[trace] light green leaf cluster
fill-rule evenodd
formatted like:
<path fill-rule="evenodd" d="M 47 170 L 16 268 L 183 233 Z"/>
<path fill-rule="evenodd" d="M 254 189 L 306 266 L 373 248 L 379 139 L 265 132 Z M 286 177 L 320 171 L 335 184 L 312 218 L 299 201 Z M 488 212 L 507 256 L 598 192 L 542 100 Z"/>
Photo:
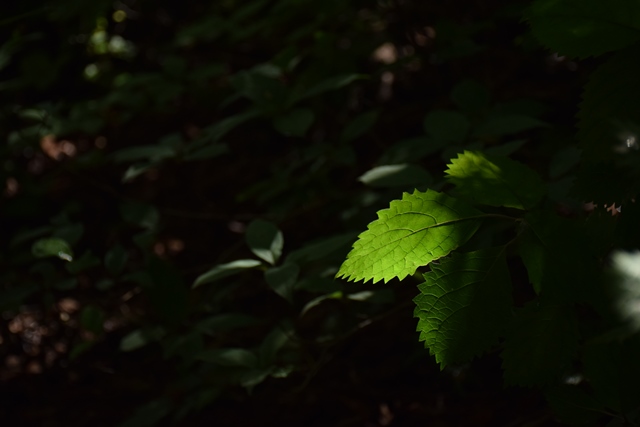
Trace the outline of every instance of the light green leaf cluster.
<path fill-rule="evenodd" d="M 452 160 L 446 173 L 447 180 L 456 186 L 457 193 L 477 204 L 493 206 L 502 206 L 520 209 L 528 209 L 539 203 L 546 191 L 544 184 L 538 175 L 527 166 L 504 157 L 494 157 L 478 152 L 466 151 L 457 158 Z"/>
<path fill-rule="evenodd" d="M 418 267 L 426 265 L 432 261 L 445 256 L 468 240 L 478 228 L 484 216 L 481 212 L 463 202 L 433 190 L 422 193 L 415 190 L 414 194 L 404 193 L 402 200 L 391 201 L 390 208 L 378 212 L 378 219 L 368 225 L 368 230 L 361 234 L 336 275 L 352 281 L 373 279 L 374 283 L 382 280 L 386 282 L 396 277 L 401 280 L 410 275 L 414 274 Z"/>

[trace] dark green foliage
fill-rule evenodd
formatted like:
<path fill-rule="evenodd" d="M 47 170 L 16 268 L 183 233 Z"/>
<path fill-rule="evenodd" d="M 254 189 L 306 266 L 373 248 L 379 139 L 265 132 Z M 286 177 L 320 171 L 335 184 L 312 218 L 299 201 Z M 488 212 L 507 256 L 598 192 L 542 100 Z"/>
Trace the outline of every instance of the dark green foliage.
<path fill-rule="evenodd" d="M 0 382 L 9 379 L 8 410 L 29 401 L 28 408 L 0 414 L 5 424 L 139 426 L 170 425 L 254 425 L 257 419 L 283 425 L 393 424 L 492 425 L 535 424 L 540 418 L 575 425 L 636 425 L 640 422 L 639 390 L 640 178 L 640 6 L 636 0 L 534 0 L 505 6 L 504 2 L 332 1 L 289 0 L 153 1 L 27 2 L 7 3 L 0 22 L 0 185 L 0 311 L 7 324 L 0 327 Z M 548 408 L 520 409 L 533 396 L 546 397 Z M 83 397 L 68 397 L 60 378 L 67 378 Z M 44 398 L 34 398 L 39 383 L 57 387 Z M 429 406 L 430 396 L 444 396 L 442 405 Z M 26 373 L 44 370 L 41 383 Z M 417 319 L 418 336 L 411 328 L 411 311 Z"/>
<path fill-rule="evenodd" d="M 444 260 L 437 265 L 432 263 L 432 271 L 424 275 L 425 283 L 419 285 L 420 295 L 414 299 L 416 306 L 415 316 L 419 318 L 418 327 L 420 338 L 434 355 L 442 367 L 451 364 L 464 362 L 492 347 L 503 334 L 504 325 L 510 320 L 511 296 L 510 280 L 504 254 L 505 248 L 496 248 L 462 254 L 457 254 Z"/>

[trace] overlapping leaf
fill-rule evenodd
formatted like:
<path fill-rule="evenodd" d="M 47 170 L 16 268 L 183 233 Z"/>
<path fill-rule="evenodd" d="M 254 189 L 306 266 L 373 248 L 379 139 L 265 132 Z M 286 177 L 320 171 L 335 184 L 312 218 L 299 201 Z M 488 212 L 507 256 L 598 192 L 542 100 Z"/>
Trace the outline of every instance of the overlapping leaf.
<path fill-rule="evenodd" d="M 404 193 L 402 200 L 391 201 L 390 208 L 378 212 L 378 219 L 368 225 L 368 230 L 360 234 L 351 251 L 336 276 L 350 280 L 372 280 L 376 282 L 382 280 L 386 282 L 395 277 L 402 279 L 411 274 L 415 273 L 416 269 L 444 256 L 464 243 L 475 233 L 483 217 L 482 213 L 469 205 L 444 194 L 429 190 L 424 193 L 416 191 L 412 194 Z"/>
<path fill-rule="evenodd" d="M 606 2 L 599 0 L 537 0 L 531 6 L 527 15 L 534 34 L 545 46 L 564 55 L 582 58 L 590 56 L 595 56 L 629 46 L 640 39 L 640 4 L 635 0 L 610 0 Z"/>
<path fill-rule="evenodd" d="M 424 276 L 425 282 L 418 287 L 422 293 L 413 300 L 417 306 L 413 315 L 419 318 L 417 329 L 420 333 L 420 339 L 443 367 L 452 363 L 464 362 L 488 349 L 497 342 L 509 317 L 512 304 L 510 278 L 504 255 L 504 248 L 493 248 L 469 253 L 456 254 L 436 265 L 432 264 L 431 271 Z"/>
<path fill-rule="evenodd" d="M 545 193 L 545 187 L 539 176 L 532 170 L 524 165 L 504 157 L 492 157 L 479 152 L 466 151 L 457 158 L 452 160 L 446 173 L 447 180 L 456 185 L 456 192 L 479 204 L 494 206 L 503 206 L 524 209 L 530 208 L 539 202 Z"/>

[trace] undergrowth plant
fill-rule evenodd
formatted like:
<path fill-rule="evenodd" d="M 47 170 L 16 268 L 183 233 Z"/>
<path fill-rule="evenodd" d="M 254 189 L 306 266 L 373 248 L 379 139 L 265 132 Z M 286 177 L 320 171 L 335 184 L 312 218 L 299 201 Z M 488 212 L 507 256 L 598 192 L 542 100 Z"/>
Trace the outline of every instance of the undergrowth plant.
<path fill-rule="evenodd" d="M 123 395 L 129 406 L 98 421 L 133 427 L 195 422 L 200 412 L 258 398 L 281 411 L 275 395 L 291 384 L 284 401 L 304 390 L 327 399 L 293 400 L 292 405 L 334 405 L 333 384 L 323 383 L 323 368 L 340 357 L 341 346 L 360 333 L 414 309 L 419 338 L 445 373 L 432 372 L 445 382 L 475 358 L 501 356 L 505 385 L 542 391 L 560 420 L 574 425 L 638 425 L 640 421 L 640 225 L 640 150 L 640 4 L 635 0 L 557 0 L 469 2 L 468 10 L 450 2 L 337 0 L 97 1 L 79 9 L 73 0 L 42 2 L 31 0 L 8 5 L 7 18 L 0 19 L 0 136 L 0 182 L 6 184 L 0 200 L 0 313 L 11 327 L 0 324 L 0 358 L 17 360 L 16 379 L 35 361 L 44 371 L 60 368 L 92 373 L 98 368 L 114 379 L 105 392 Z M 414 353 L 399 357 L 411 372 L 432 362 L 419 342 Z M 590 69 L 580 105 L 573 105 L 574 91 Z M 55 402 L 39 413 L 49 417 Z"/>
<path fill-rule="evenodd" d="M 546 181 L 533 169 L 506 156 L 489 155 L 481 151 L 465 150 L 451 159 L 445 174 L 445 191 L 413 191 L 390 203 L 358 238 L 336 276 L 352 281 L 388 281 L 412 276 L 422 281 L 414 300 L 419 338 L 442 367 L 463 363 L 490 351 L 500 351 L 505 384 L 541 388 L 561 419 L 572 424 L 591 424 L 607 414 L 614 418 L 608 425 L 637 425 L 640 421 L 640 338 L 637 333 L 640 313 L 635 306 L 640 285 L 640 257 L 638 235 L 639 154 L 638 150 L 640 50 L 640 2 L 623 0 L 605 4 L 597 1 L 536 0 L 525 14 L 534 35 L 551 50 L 572 59 L 603 57 L 585 87 L 577 116 L 580 163 L 566 195 L 569 205 L 558 204 L 558 183 Z M 523 265 L 528 273 L 528 283 L 511 283 L 512 270 Z"/>

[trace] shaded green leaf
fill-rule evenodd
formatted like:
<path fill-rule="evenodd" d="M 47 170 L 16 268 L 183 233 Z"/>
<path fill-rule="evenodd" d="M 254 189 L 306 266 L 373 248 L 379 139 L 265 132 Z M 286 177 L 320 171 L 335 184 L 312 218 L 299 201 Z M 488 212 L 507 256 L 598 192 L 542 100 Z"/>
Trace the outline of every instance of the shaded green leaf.
<path fill-rule="evenodd" d="M 520 139 L 516 140 L 502 144 L 486 148 L 483 151 L 487 154 L 493 156 L 508 156 L 519 150 L 528 140 Z"/>
<path fill-rule="evenodd" d="M 72 274 L 77 274 L 84 271 L 101 264 L 100 259 L 94 255 L 93 255 L 91 251 L 86 251 L 81 257 L 77 258 L 65 265 L 67 271 Z"/>
<path fill-rule="evenodd" d="M 362 302 L 365 301 L 371 304 L 386 304 L 394 302 L 395 296 L 394 291 L 390 289 L 380 289 L 378 290 L 370 290 L 353 293 L 345 295 L 344 298 L 349 300 Z"/>
<path fill-rule="evenodd" d="M 290 106 L 304 99 L 316 96 L 323 93 L 341 88 L 348 85 L 353 82 L 367 77 L 366 75 L 358 74 L 348 74 L 329 78 L 306 90 L 301 92 L 290 99 L 289 104 Z"/>
<path fill-rule="evenodd" d="M 358 180 L 369 186 L 383 188 L 390 187 L 424 186 L 432 183 L 432 177 L 426 170 L 419 166 L 410 164 L 398 164 L 394 165 L 386 165 L 374 167 L 358 178 Z"/>
<path fill-rule="evenodd" d="M 36 241 L 32 246 L 31 251 L 34 256 L 38 258 L 53 257 L 57 257 L 66 261 L 73 261 L 73 251 L 67 242 L 60 238 L 44 238 Z"/>
<path fill-rule="evenodd" d="M 281 255 L 283 246 L 283 237 L 281 232 L 276 225 L 270 222 L 262 220 L 253 220 L 247 228 L 245 237 L 248 245 L 253 253 L 260 258 L 273 265 L 277 262 Z"/>
<path fill-rule="evenodd" d="M 114 276 L 121 274 L 126 264 L 128 257 L 127 252 L 123 246 L 118 244 L 112 248 L 106 253 L 104 261 L 105 267 L 110 274 Z"/>
<path fill-rule="evenodd" d="M 545 268 L 545 261 L 546 259 L 545 248 L 542 242 L 536 237 L 534 232 L 530 229 L 528 229 L 520 234 L 518 241 L 518 252 L 527 270 L 529 281 L 532 285 L 536 294 L 540 294 L 542 288 L 543 276 Z"/>
<path fill-rule="evenodd" d="M 257 356 L 252 352 L 248 350 L 240 348 L 225 348 L 223 349 L 207 350 L 200 352 L 196 355 L 196 359 L 217 364 L 228 367 L 243 367 L 254 368 L 257 366 L 258 360 Z"/>
<path fill-rule="evenodd" d="M 301 137 L 305 135 L 315 119 L 315 114 L 311 110 L 304 108 L 299 108 L 291 111 L 286 114 L 275 119 L 273 123 L 275 128 L 282 134 L 286 136 L 292 136 Z"/>
<path fill-rule="evenodd" d="M 552 178 L 557 178 L 566 173 L 578 164 L 581 156 L 581 150 L 576 147 L 568 147 L 557 152 L 553 157 L 549 166 L 549 176 Z"/>
<path fill-rule="evenodd" d="M 359 115 L 352 120 L 343 130 L 340 137 L 340 141 L 345 142 L 349 142 L 358 138 L 370 129 L 375 124 L 379 116 L 379 111 L 371 111 Z"/>
<path fill-rule="evenodd" d="M 105 319 L 105 313 L 98 307 L 94 305 L 86 305 L 82 310 L 80 314 L 80 323 L 84 329 L 93 333 L 97 335 L 102 334 L 103 330 L 103 326 Z"/>
<path fill-rule="evenodd" d="M 133 164 L 129 166 L 123 175 L 122 180 L 123 184 L 129 182 L 135 179 L 135 178 L 156 167 L 155 163 L 142 162 L 138 162 Z"/>
<path fill-rule="evenodd" d="M 289 301 L 292 301 L 293 292 L 300 270 L 298 265 L 291 263 L 286 263 L 281 266 L 273 267 L 265 271 L 265 279 L 269 286 L 277 293 Z"/>
<path fill-rule="evenodd" d="M 523 164 L 516 162 L 505 157 L 495 157 L 476 152 L 466 151 L 453 160 L 446 171 L 446 179 L 456 186 L 456 193 L 462 195 L 475 203 L 493 206 L 502 206 L 523 209 L 531 208 L 539 202 L 546 192 L 545 184 L 535 172 Z"/>
<path fill-rule="evenodd" d="M 192 161 L 205 160 L 213 158 L 229 152 L 228 145 L 223 143 L 213 143 L 198 149 L 194 150 L 184 156 L 184 161 Z"/>
<path fill-rule="evenodd" d="M 213 335 L 224 332 L 244 327 L 257 325 L 261 321 L 255 317 L 239 313 L 226 313 L 207 318 L 207 319 L 202 320 L 195 325 L 195 329 L 206 334 Z"/>
<path fill-rule="evenodd" d="M 395 143 L 379 158 L 378 162 L 382 164 L 394 164 L 420 160 L 421 159 L 440 150 L 447 145 L 447 141 L 439 140 L 428 138 L 423 136 L 400 141 Z"/>
<path fill-rule="evenodd" d="M 307 303 L 305 305 L 300 312 L 300 316 L 302 316 L 311 309 L 321 304 L 323 301 L 333 299 L 340 299 L 344 296 L 342 291 L 336 291 L 334 292 L 319 296 L 313 299 Z"/>
<path fill-rule="evenodd" d="M 310 243 L 303 247 L 294 251 L 290 252 L 286 259 L 287 262 L 293 262 L 299 264 L 318 260 L 326 257 L 347 246 L 351 243 L 356 236 L 356 233 L 347 233 L 330 237 L 314 242 Z"/>
<path fill-rule="evenodd" d="M 198 277 L 191 287 L 194 288 L 204 284 L 210 283 L 223 278 L 240 272 L 244 270 L 256 267 L 262 264 L 260 261 L 249 259 L 244 260 L 239 260 L 224 264 L 218 265 Z"/>
<path fill-rule="evenodd" d="M 260 366 L 267 367 L 274 363 L 277 355 L 284 346 L 291 341 L 295 334 L 290 322 L 286 321 L 277 326 L 265 337 L 260 346 L 259 351 L 259 358 Z"/>
<path fill-rule="evenodd" d="M 252 119 L 258 117 L 261 113 L 259 109 L 251 108 L 242 113 L 230 117 L 217 122 L 212 125 L 205 128 L 202 135 L 188 146 L 187 151 L 191 153 L 205 145 L 220 140 L 225 135 L 240 125 Z"/>
<path fill-rule="evenodd" d="M 457 254 L 438 263 L 432 263 L 430 272 L 424 275 L 425 282 L 419 286 L 420 294 L 413 300 L 416 304 L 414 316 L 419 318 L 417 329 L 420 333 L 420 341 L 425 341 L 425 345 L 442 367 L 454 363 L 466 362 L 495 345 L 503 333 L 512 308 L 511 293 L 511 282 L 504 254 L 505 248 L 493 248 L 474 252 Z"/>
<path fill-rule="evenodd" d="M 261 383 L 270 376 L 276 367 L 274 366 L 270 366 L 253 369 L 248 371 L 243 374 L 240 379 L 240 385 L 246 388 L 250 392 L 257 385 Z"/>
<path fill-rule="evenodd" d="M 132 416 L 117 426 L 118 427 L 152 427 L 156 425 L 172 411 L 174 405 L 169 398 L 159 398 L 161 399 L 154 400 L 138 408 Z"/>
<path fill-rule="evenodd" d="M 175 156 L 177 151 L 172 147 L 158 144 L 156 145 L 136 146 L 122 149 L 115 152 L 112 156 L 113 160 L 117 163 L 121 163 L 133 161 L 144 160 L 152 162 L 156 162 Z"/>
<path fill-rule="evenodd" d="M 138 202 L 125 202 L 120 205 L 120 213 L 123 219 L 128 223 L 149 229 L 152 229 L 156 227 L 159 220 L 159 214 L 156 208 L 149 204 Z"/>
<path fill-rule="evenodd" d="M 402 200 L 392 201 L 389 209 L 379 211 L 377 220 L 369 224 L 368 230 L 360 234 L 351 251 L 335 277 L 342 277 L 350 281 L 363 279 L 367 281 L 372 278 L 374 283 L 383 280 L 387 282 L 396 276 L 401 280 L 407 276 L 415 273 L 416 269 L 444 256 L 466 242 L 475 232 L 479 226 L 483 217 L 481 212 L 462 202 L 441 193 L 429 190 L 425 193 L 416 191 L 412 194 L 404 193 Z"/>
<path fill-rule="evenodd" d="M 120 343 L 120 350 L 124 352 L 133 351 L 147 345 L 148 343 L 156 341 L 164 335 L 164 330 L 160 328 L 153 329 L 137 329 L 124 336 Z"/>

